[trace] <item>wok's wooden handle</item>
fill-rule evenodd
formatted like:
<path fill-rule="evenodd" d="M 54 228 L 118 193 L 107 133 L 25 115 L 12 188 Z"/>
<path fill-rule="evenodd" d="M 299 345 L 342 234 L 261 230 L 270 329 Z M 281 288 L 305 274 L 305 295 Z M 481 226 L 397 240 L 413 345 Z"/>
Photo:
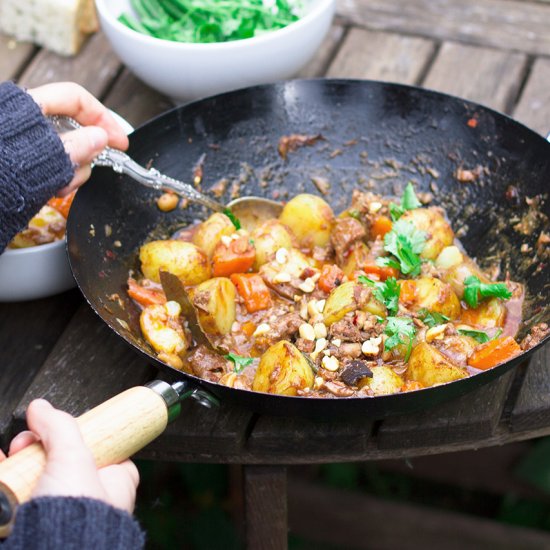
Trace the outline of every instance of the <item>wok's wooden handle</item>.
<path fill-rule="evenodd" d="M 112 398 L 76 419 L 85 442 L 92 452 L 98 467 L 119 463 L 126 459 L 145 446 L 163 432 L 169 420 L 169 407 L 177 403 L 177 397 L 168 402 L 158 389 L 143 386 L 132 388 Z M 0 490 L 3 494 L 3 503 L 0 503 L 0 516 L 4 516 L 0 521 L 0 538 L 9 535 L 14 511 L 18 505 L 30 499 L 34 487 L 44 469 L 46 458 L 42 445 L 38 443 L 34 443 L 0 463 Z M 165 382 L 155 382 L 159 384 L 172 388 Z"/>

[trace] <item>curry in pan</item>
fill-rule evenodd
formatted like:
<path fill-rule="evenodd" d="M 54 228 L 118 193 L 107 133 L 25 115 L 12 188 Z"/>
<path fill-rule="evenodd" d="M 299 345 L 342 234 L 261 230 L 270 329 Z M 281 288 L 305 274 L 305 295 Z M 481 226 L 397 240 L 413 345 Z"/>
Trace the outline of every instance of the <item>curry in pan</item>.
<path fill-rule="evenodd" d="M 522 319 L 523 286 L 504 274 L 484 272 L 464 251 L 442 208 L 432 205 L 433 197 L 423 194 L 418 196 L 410 182 L 398 200 L 356 190 L 347 209 L 336 215 L 327 202 L 317 195 L 299 194 L 286 203 L 278 219 L 265 219 L 249 232 L 230 214 L 215 213 L 203 222 L 179 231 L 172 238 L 143 243 L 139 252 L 141 272 L 132 272 L 128 281 L 128 294 L 139 306 L 141 332 L 161 361 L 195 376 L 227 386 L 261 392 L 310 397 L 367 397 L 412 391 L 461 379 L 506 361 L 536 344 L 545 335 L 546 325 L 535 326 L 521 342 L 514 340 Z M 163 270 L 176 276 L 185 288 L 196 318 L 185 318 L 180 302 L 168 298 L 160 281 Z M 197 323 L 210 345 L 202 345 L 193 338 L 190 323 Z"/>

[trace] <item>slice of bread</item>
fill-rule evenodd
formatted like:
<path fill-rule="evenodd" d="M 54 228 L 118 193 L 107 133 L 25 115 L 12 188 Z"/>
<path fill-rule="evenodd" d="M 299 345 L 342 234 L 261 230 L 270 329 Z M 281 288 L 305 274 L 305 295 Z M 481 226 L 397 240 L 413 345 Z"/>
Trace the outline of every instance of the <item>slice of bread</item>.
<path fill-rule="evenodd" d="M 20 41 L 31 41 L 61 55 L 70 56 L 76 54 L 89 34 L 94 32 L 99 28 L 93 0 L 0 0 L 0 30 Z"/>

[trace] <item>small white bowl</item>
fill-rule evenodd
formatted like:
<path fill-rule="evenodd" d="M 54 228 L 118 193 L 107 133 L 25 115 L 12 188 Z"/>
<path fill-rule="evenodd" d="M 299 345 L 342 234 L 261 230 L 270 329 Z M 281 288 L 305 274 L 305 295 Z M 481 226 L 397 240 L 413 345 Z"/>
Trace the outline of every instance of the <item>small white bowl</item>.
<path fill-rule="evenodd" d="M 101 26 L 113 49 L 130 70 L 151 87 L 170 97 L 175 103 L 179 103 L 253 85 L 270 83 L 292 77 L 310 61 L 328 32 L 335 10 L 335 0 L 305 0 L 305 13 L 300 19 L 283 28 L 248 39 L 215 43 L 183 43 L 159 39 L 131 30 L 116 19 L 123 12 L 132 12 L 129 0 L 96 0 L 96 6 Z"/>
<path fill-rule="evenodd" d="M 27 301 L 42 298 L 60 293 L 76 286 L 69 264 L 66 248 L 66 240 L 64 238 L 51 243 L 18 249 L 6 249 L 0 256 L 0 302 L 10 302 Z M 118 114 L 111 111 L 112 115 L 126 133 L 132 133 L 133 127 Z"/>
<path fill-rule="evenodd" d="M 69 289 L 76 285 L 69 266 L 66 250 L 66 243 L 63 239 L 55 242 L 27 248 L 15 249 L 9 249 L 0 255 L 0 302 L 9 302 L 26 301 L 41 298 L 59 293 Z"/>

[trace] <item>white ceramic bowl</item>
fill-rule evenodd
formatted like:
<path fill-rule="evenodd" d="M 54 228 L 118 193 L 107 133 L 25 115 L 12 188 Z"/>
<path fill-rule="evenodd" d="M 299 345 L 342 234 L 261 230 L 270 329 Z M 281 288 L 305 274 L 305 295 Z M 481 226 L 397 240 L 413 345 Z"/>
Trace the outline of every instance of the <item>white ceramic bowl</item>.
<path fill-rule="evenodd" d="M 15 302 L 32 300 L 49 296 L 65 291 L 76 286 L 69 264 L 66 248 L 66 240 L 63 239 L 55 242 L 27 248 L 5 250 L 0 256 L 0 302 Z M 127 134 L 134 130 L 131 125 L 116 113 L 110 112 Z"/>
<path fill-rule="evenodd" d="M 132 12 L 129 0 L 96 0 L 96 6 L 102 29 L 118 56 L 137 76 L 151 87 L 170 97 L 175 103 L 179 103 L 252 85 L 269 83 L 292 77 L 302 69 L 314 55 L 327 33 L 334 14 L 336 0 L 304 0 L 305 13 L 299 20 L 281 29 L 248 39 L 227 42 L 199 44 L 174 42 L 155 38 L 133 31 L 116 19 L 123 12 Z"/>

